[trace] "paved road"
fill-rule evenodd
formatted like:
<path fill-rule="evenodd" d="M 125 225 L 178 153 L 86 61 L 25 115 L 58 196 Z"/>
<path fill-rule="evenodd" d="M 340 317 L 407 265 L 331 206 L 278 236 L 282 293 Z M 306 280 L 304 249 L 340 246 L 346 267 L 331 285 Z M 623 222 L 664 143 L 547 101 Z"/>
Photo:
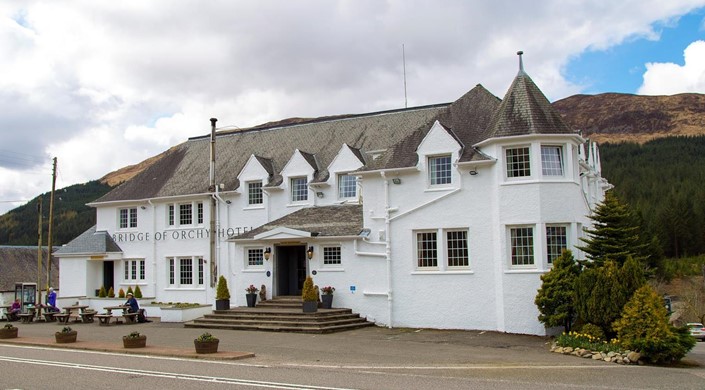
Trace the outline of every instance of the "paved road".
<path fill-rule="evenodd" d="M 37 346 L 0 345 L 0 372 L 13 375 L 0 374 L 0 388 L 126 388 L 194 388 L 205 389 L 236 388 L 457 389 L 672 389 L 705 389 L 705 343 L 699 343 L 681 367 L 672 368 L 641 366 L 623 366 L 549 353 L 546 338 L 479 332 L 368 328 L 354 331 L 327 335 L 310 335 L 230 331 L 213 331 L 221 340 L 221 350 L 254 352 L 257 357 L 234 361 L 208 361 L 188 359 L 62 350 Z M 204 330 L 187 329 L 175 324 L 152 323 L 126 326 L 100 327 L 94 324 L 76 324 L 80 341 L 118 342 L 121 336 L 135 330 L 148 335 L 148 344 L 191 351 L 193 339 Z M 20 325 L 20 337 L 50 337 L 60 326 L 53 324 Z"/>

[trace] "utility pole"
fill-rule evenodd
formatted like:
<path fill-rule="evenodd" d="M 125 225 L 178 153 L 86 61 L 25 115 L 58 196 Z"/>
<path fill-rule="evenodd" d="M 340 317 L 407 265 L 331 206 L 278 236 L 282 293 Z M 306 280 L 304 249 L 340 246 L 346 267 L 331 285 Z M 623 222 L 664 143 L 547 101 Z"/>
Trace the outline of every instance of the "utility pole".
<path fill-rule="evenodd" d="M 211 193 L 210 218 L 210 233 L 209 237 L 210 241 L 210 263 L 211 277 L 210 286 L 214 288 L 217 278 L 216 256 L 217 256 L 215 248 L 216 246 L 216 241 L 218 232 L 216 230 L 216 200 L 215 196 L 216 188 L 215 170 L 216 156 L 216 126 L 217 118 L 210 118 L 211 126 L 210 151 L 209 190 Z"/>
<path fill-rule="evenodd" d="M 52 259 L 53 237 L 53 227 L 54 205 L 54 200 L 56 180 L 57 160 L 56 156 L 53 158 L 52 181 L 52 186 L 50 198 L 49 222 L 48 231 L 48 254 L 47 263 L 46 270 L 47 268 L 46 291 L 48 292 L 50 286 L 51 280 L 51 267 Z"/>
<path fill-rule="evenodd" d="M 42 260 L 42 225 L 43 221 L 42 208 L 42 197 L 40 194 L 38 201 L 37 209 L 38 215 L 38 235 L 37 258 L 37 298 L 36 302 L 41 304 L 41 282 Z"/>

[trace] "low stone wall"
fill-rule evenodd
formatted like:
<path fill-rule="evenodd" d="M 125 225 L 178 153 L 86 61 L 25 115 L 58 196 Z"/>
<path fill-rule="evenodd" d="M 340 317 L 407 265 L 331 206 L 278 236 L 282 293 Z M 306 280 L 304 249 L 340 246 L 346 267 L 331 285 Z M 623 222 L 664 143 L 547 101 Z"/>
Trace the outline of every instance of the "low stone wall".
<path fill-rule="evenodd" d="M 551 349 L 552 352 L 596 360 L 600 360 L 620 364 L 645 364 L 641 360 L 641 354 L 633 351 L 613 352 L 596 352 L 580 348 L 564 347 L 559 347 L 554 344 Z"/>
<path fill-rule="evenodd" d="M 184 308 L 166 307 L 162 306 L 160 320 L 162 322 L 184 322 L 193 320 L 197 318 L 202 317 L 206 314 L 210 314 L 213 310 L 213 305 L 200 305 L 194 307 Z"/>

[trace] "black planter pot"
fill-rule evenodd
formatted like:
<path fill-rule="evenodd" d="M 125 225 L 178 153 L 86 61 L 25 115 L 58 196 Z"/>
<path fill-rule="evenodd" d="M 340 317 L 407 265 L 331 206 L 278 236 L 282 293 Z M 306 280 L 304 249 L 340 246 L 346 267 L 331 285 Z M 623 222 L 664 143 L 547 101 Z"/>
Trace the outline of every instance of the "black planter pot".
<path fill-rule="evenodd" d="M 216 302 L 216 310 L 229 310 L 230 308 L 230 300 L 228 299 L 217 299 Z"/>
<path fill-rule="evenodd" d="M 327 295 L 325 294 L 321 296 L 322 300 L 322 305 L 321 307 L 325 309 L 330 309 L 332 308 L 333 296 L 332 294 Z"/>
<path fill-rule="evenodd" d="M 250 307 L 254 307 L 256 306 L 257 294 L 255 293 L 248 293 L 246 294 L 247 306 Z"/>
<path fill-rule="evenodd" d="M 318 305 L 318 301 L 304 301 L 303 304 L 303 312 L 306 313 L 310 313 L 317 312 Z"/>

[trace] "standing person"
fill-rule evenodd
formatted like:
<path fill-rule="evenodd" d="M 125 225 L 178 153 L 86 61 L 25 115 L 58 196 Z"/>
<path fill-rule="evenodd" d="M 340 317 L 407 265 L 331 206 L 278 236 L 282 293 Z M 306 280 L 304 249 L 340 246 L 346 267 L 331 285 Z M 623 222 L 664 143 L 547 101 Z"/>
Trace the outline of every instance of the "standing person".
<path fill-rule="evenodd" d="M 56 299 L 57 297 L 53 287 L 49 287 L 49 292 L 47 296 L 47 302 L 48 310 L 54 312 L 56 312 L 60 311 L 56 306 Z"/>
<path fill-rule="evenodd" d="M 137 300 L 136 300 L 131 292 L 127 292 L 127 300 L 125 303 L 126 306 L 129 306 L 128 311 L 130 313 L 137 313 L 139 310 L 139 306 Z"/>

